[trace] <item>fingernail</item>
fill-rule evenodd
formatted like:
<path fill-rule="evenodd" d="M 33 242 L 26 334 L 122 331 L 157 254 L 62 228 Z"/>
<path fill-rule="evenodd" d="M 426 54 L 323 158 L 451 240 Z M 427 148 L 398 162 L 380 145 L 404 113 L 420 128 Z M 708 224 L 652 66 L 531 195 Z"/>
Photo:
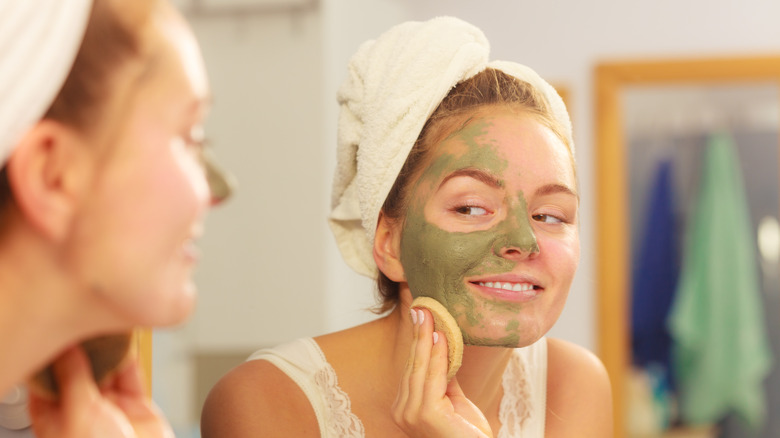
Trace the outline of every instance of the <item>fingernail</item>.
<path fill-rule="evenodd" d="M 422 310 L 418 310 L 419 314 L 419 324 L 422 325 L 425 319 L 424 312 Z"/>
<path fill-rule="evenodd" d="M 415 325 L 417 324 L 417 314 L 415 310 L 416 309 L 410 309 L 411 318 L 414 326 Z"/>
<path fill-rule="evenodd" d="M 438 341 L 438 339 L 439 337 L 437 332 L 433 332 L 433 344 L 435 345 Z"/>

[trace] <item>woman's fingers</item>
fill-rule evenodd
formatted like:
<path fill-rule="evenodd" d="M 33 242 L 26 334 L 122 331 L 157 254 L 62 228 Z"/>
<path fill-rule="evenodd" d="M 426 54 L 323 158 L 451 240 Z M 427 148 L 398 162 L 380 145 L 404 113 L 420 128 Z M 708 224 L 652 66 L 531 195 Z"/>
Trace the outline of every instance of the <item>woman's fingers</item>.
<path fill-rule="evenodd" d="M 141 397 L 146 396 L 146 392 L 143 383 L 143 376 L 139 365 L 136 360 L 126 360 L 118 368 L 114 377 L 111 382 L 113 389 L 127 395 L 131 395 Z"/>
<path fill-rule="evenodd" d="M 408 405 L 413 409 L 417 409 L 422 405 L 433 343 L 433 319 L 430 313 L 427 309 L 414 309 L 417 314 L 417 319 L 414 346 L 411 374 L 409 381 L 409 394 Z"/>
<path fill-rule="evenodd" d="M 447 385 L 446 394 L 452 404 L 453 409 L 456 415 L 488 437 L 492 436 L 492 432 L 489 423 L 481 410 L 466 397 L 458 383 L 457 377 L 453 377 Z"/>
<path fill-rule="evenodd" d="M 86 354 L 81 346 L 76 346 L 64 352 L 53 364 L 53 370 L 59 393 L 59 397 L 64 405 L 79 404 L 94 398 L 98 395 L 98 389 L 93 377 L 90 364 Z"/>
<path fill-rule="evenodd" d="M 492 436 L 488 422 L 476 406 L 465 397 L 455 378 L 448 385 L 447 374 L 449 364 L 448 357 L 447 338 L 440 332 L 435 332 L 432 315 L 427 309 L 411 309 L 413 333 L 409 356 L 404 370 L 395 404 L 393 408 L 393 418 L 400 428 L 410 437 L 488 437 Z"/>
<path fill-rule="evenodd" d="M 409 311 L 412 324 L 412 338 L 409 355 L 402 376 L 396 401 L 393 407 L 393 417 L 396 423 L 409 437 L 488 437 L 492 436 L 488 422 L 476 406 L 467 399 L 455 379 L 448 384 L 447 373 L 449 364 L 448 357 L 447 338 L 440 332 L 435 332 L 433 318 L 429 310 L 416 308 Z"/>
<path fill-rule="evenodd" d="M 432 346 L 429 357 L 429 363 L 424 384 L 424 403 L 429 404 L 439 402 L 445 395 L 447 387 L 447 374 L 449 365 L 447 339 L 442 332 L 434 331 L 432 335 Z"/>
<path fill-rule="evenodd" d="M 427 362 L 425 341 L 421 343 L 421 336 L 422 328 L 425 322 L 426 316 L 421 309 L 411 308 L 410 313 L 410 319 L 412 327 L 412 336 L 409 353 L 399 386 L 399 390 L 393 408 L 393 415 L 396 423 L 402 423 L 410 420 L 410 416 L 416 415 L 422 401 L 422 385 L 424 381 L 426 369 L 421 369 Z"/>
<path fill-rule="evenodd" d="M 394 416 L 396 417 L 396 421 L 399 421 L 402 409 L 407 403 L 409 395 L 409 382 L 412 371 L 413 363 L 416 349 L 417 327 L 417 320 L 418 318 L 416 309 L 410 309 L 410 319 L 412 323 L 412 328 L 413 332 L 409 355 L 406 362 L 399 385 L 399 389 L 394 406 Z"/>
<path fill-rule="evenodd" d="M 118 406 L 130 416 L 144 414 L 146 410 L 147 395 L 146 395 L 140 368 L 135 360 L 128 360 L 123 362 L 115 372 L 102 386 L 101 391 L 103 397 Z"/>
<path fill-rule="evenodd" d="M 410 312 L 413 330 L 409 356 L 404 370 L 394 408 L 394 416 L 397 422 L 414 424 L 422 420 L 427 416 L 435 416 L 440 406 L 436 403 L 441 403 L 445 393 L 446 385 L 447 359 L 446 341 L 440 333 L 435 333 L 432 315 L 427 309 L 414 308 Z"/>

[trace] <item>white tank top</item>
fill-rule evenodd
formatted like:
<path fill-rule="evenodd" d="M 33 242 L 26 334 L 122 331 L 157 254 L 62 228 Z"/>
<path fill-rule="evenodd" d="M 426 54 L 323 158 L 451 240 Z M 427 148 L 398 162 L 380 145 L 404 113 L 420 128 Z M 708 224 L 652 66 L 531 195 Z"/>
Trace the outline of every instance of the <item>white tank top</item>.
<path fill-rule="evenodd" d="M 289 376 L 302 390 L 313 407 L 323 438 L 365 438 L 365 432 L 361 420 L 352 413 L 349 396 L 339 387 L 335 371 L 327 361 L 322 351 L 312 338 L 303 338 L 269 349 L 262 349 L 251 355 L 247 360 L 267 360 Z M 515 349 L 503 377 L 504 394 L 498 414 L 502 426 L 496 438 L 535 438 L 544 437 L 546 405 L 547 355 L 547 341 L 543 338 L 528 347 Z"/>

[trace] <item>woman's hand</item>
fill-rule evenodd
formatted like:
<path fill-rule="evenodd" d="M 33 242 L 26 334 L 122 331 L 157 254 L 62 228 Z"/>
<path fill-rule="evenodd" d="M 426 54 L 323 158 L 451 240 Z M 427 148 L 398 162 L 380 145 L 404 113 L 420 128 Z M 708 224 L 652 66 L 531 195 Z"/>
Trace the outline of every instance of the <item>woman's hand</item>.
<path fill-rule="evenodd" d="M 30 412 L 32 419 L 34 432 L 38 438 L 56 437 L 61 438 L 112 438 L 117 437 L 148 438 L 173 438 L 174 434 L 162 414 L 147 397 L 143 388 L 141 374 L 137 363 L 133 360 L 126 361 L 112 378 L 100 389 L 94 381 L 87 358 L 82 348 L 77 346 L 70 349 L 57 359 L 54 365 L 54 372 L 60 392 L 59 400 L 53 401 L 44 399 L 34 394 L 30 395 Z"/>
<path fill-rule="evenodd" d="M 397 425 L 408 435 L 415 438 L 428 437 L 492 437 L 489 423 L 483 414 L 463 393 L 455 377 L 447 384 L 448 351 L 446 337 L 438 331 L 434 336 L 433 319 L 429 311 L 425 309 L 412 309 L 413 332 L 414 336 L 411 346 L 411 351 L 401 380 L 398 394 L 393 407 L 393 418 Z"/>

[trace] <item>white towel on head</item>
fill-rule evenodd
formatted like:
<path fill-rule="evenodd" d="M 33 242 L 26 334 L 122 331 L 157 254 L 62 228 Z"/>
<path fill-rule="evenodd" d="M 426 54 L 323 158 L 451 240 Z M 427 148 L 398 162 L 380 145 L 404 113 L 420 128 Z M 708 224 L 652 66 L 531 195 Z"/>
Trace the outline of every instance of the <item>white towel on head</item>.
<path fill-rule="evenodd" d="M 427 120 L 454 86 L 491 66 L 536 86 L 544 95 L 571 141 L 570 121 L 562 101 L 553 88 L 527 67 L 509 62 L 495 62 L 488 65 L 489 44 L 483 33 L 472 25 L 453 17 L 439 17 L 425 22 L 408 22 L 395 26 L 376 39 L 364 43 L 350 60 L 347 78 L 339 89 L 338 100 L 341 108 L 338 131 L 337 168 L 333 186 L 332 205 L 329 223 L 343 257 L 356 272 L 374 278 L 377 274 L 372 247 L 379 212 L 407 157 Z"/>
<path fill-rule="evenodd" d="M 42 117 L 53 101 L 63 84 L 70 70 L 81 43 L 91 9 L 92 0 L 0 0 L 0 168 L 4 164 L 12 150 L 29 127 Z"/>

